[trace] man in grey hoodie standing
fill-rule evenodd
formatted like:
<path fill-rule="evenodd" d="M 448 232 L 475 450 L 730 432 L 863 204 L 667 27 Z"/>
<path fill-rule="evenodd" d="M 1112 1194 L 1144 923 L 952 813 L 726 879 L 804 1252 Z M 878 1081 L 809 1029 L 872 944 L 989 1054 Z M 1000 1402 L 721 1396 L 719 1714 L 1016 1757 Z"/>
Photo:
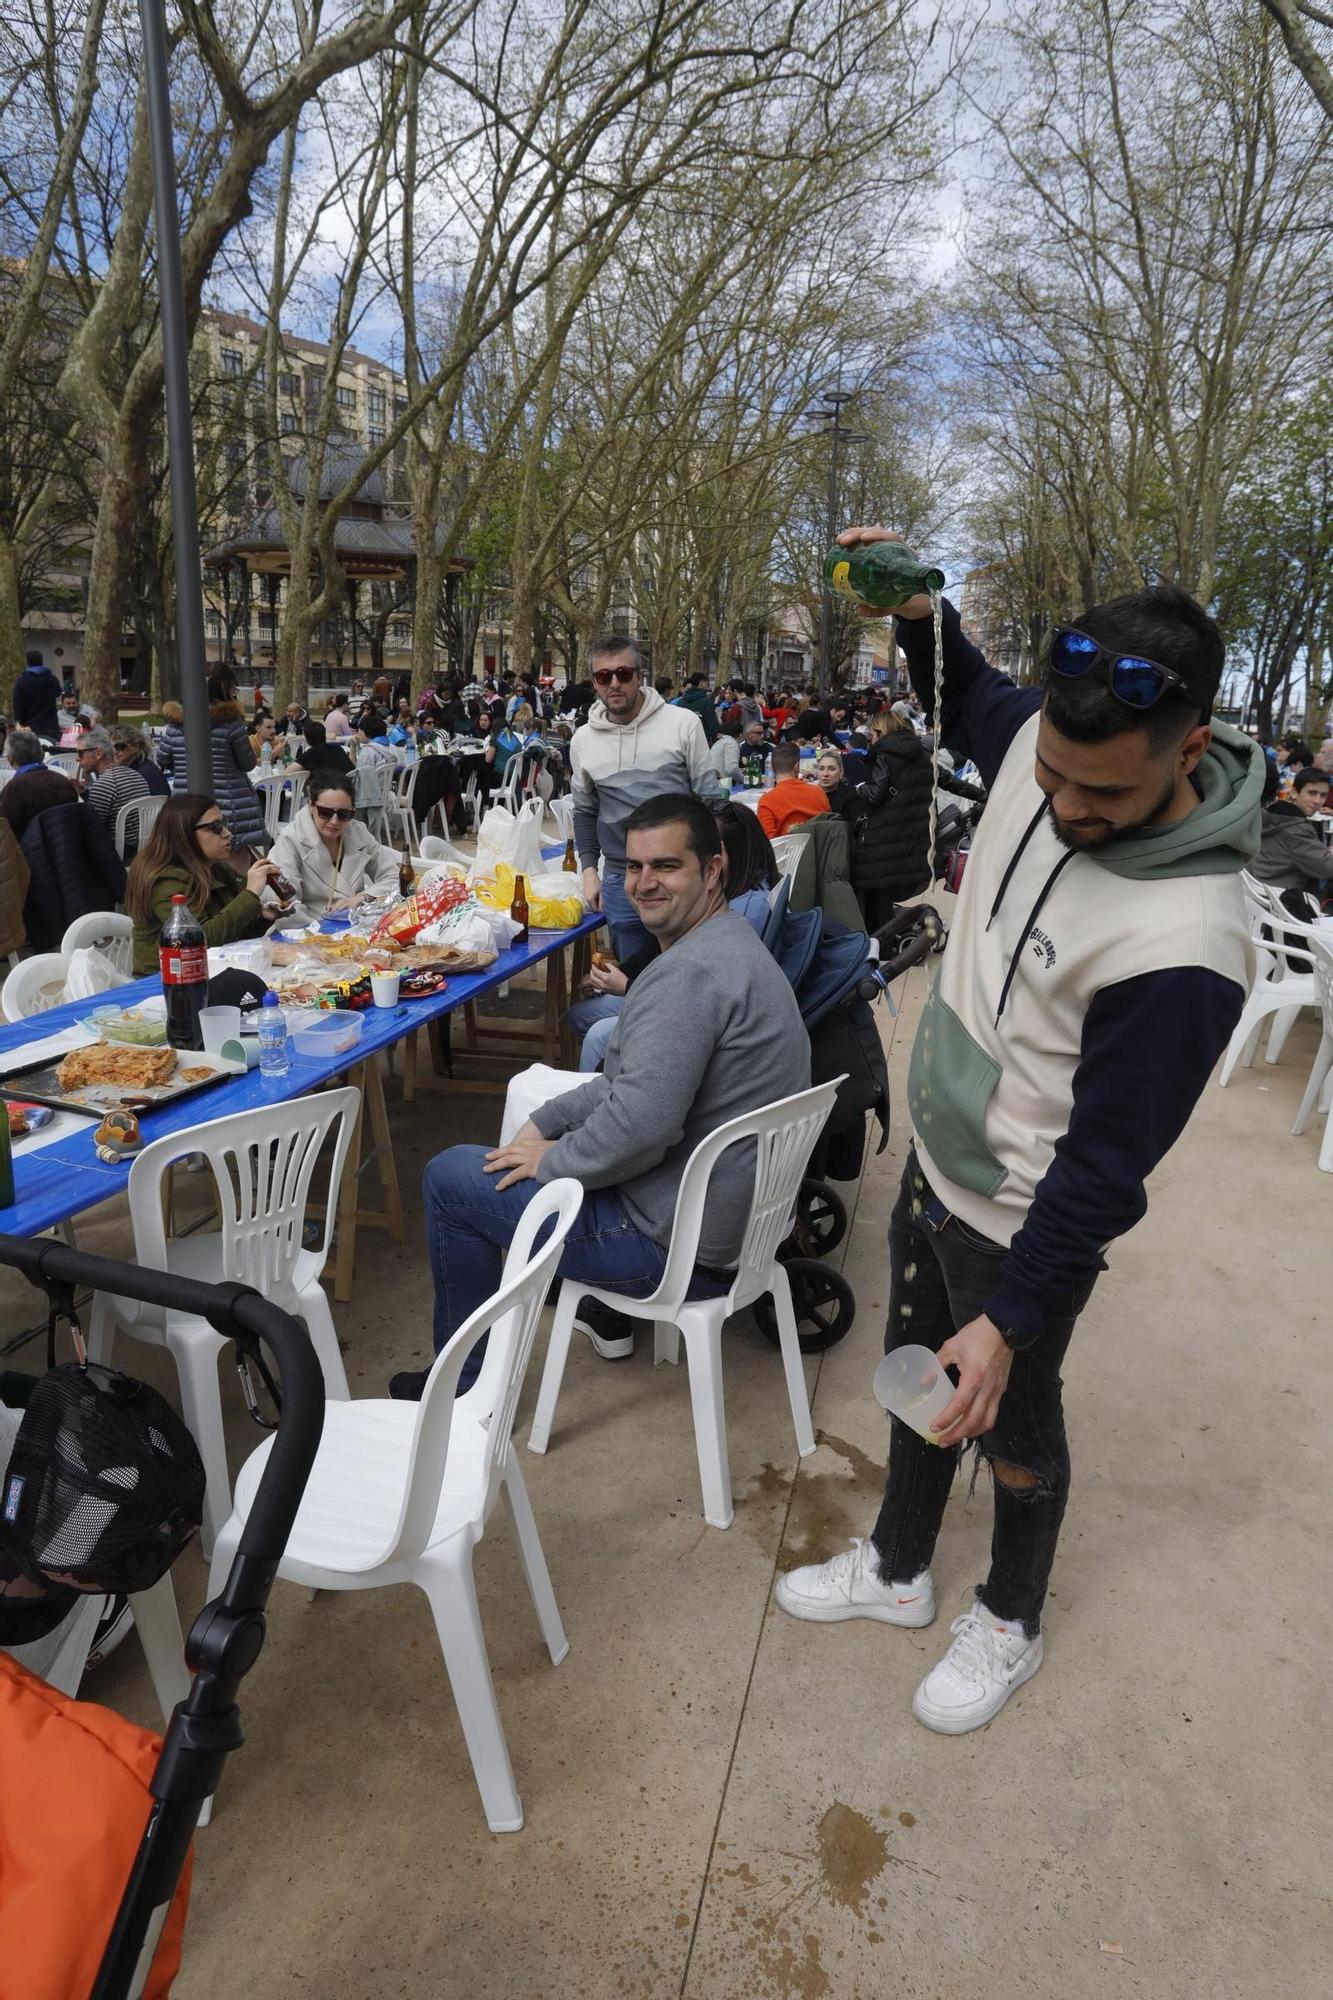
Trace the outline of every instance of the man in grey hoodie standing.
<path fill-rule="evenodd" d="M 614 635 L 594 641 L 589 650 L 590 677 L 597 695 L 586 723 L 576 730 L 570 745 L 576 850 L 582 866 L 584 893 L 590 908 L 604 910 L 618 960 L 645 949 L 652 935 L 639 918 L 625 889 L 625 827 L 631 813 L 645 800 L 669 793 L 691 794 L 707 802 L 725 798 L 698 715 L 665 701 L 645 680 L 642 653 L 636 641 Z"/>
<path fill-rule="evenodd" d="M 541 1183 L 568 1175 L 584 1185 L 584 1202 L 558 1265 L 560 1274 L 641 1298 L 659 1283 L 670 1243 L 679 1180 L 696 1145 L 728 1121 L 810 1085 L 810 1045 L 792 988 L 752 925 L 727 906 L 720 835 L 714 813 L 689 795 L 663 795 L 638 807 L 625 825 L 628 895 L 661 954 L 630 987 L 600 1075 L 543 1105 L 504 1147 L 453 1146 L 430 1161 L 423 1179 L 427 1234 L 435 1287 L 434 1343 L 437 1354 L 472 1312 L 494 1292 L 518 1218 Z M 712 1175 L 691 1297 L 719 1297 L 731 1288 L 753 1191 L 754 1146 L 740 1144 L 724 1153 Z M 602 1319 L 580 1322 L 605 1358 L 622 1358 L 633 1342 L 621 1321 L 601 1336 Z M 428 1371 L 397 1374 L 390 1383 L 391 1397 L 419 1399 Z M 485 1346 L 481 1342 L 461 1375 L 460 1391 L 475 1379 Z"/>

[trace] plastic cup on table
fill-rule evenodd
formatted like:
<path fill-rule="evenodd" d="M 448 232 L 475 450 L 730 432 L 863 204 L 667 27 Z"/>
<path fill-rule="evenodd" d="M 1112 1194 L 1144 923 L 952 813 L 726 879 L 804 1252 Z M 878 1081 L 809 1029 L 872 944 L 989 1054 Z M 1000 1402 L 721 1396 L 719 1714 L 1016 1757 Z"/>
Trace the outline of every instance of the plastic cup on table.
<path fill-rule="evenodd" d="M 218 1005 L 202 1008 L 198 1016 L 205 1051 L 220 1055 L 225 1041 L 239 1038 L 241 1017 L 239 1006 Z"/>
<path fill-rule="evenodd" d="M 372 999 L 376 1008 L 391 1008 L 398 1003 L 401 974 L 397 971 L 373 972 L 371 978 Z"/>
<path fill-rule="evenodd" d="M 877 1367 L 873 1387 L 878 1402 L 928 1441 L 937 1442 L 930 1430 L 956 1392 L 934 1352 L 920 1345 L 905 1345 L 889 1352 Z"/>

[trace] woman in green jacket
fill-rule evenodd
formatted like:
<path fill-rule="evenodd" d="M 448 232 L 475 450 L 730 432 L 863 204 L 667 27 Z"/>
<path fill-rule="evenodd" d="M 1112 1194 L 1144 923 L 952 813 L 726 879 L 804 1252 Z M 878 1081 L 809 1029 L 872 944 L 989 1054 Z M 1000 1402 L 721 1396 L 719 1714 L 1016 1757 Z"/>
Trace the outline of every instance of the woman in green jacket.
<path fill-rule="evenodd" d="M 158 939 L 174 895 L 185 894 L 191 912 L 201 920 L 207 944 L 218 945 L 264 934 L 270 923 L 258 900 L 273 871 L 269 861 L 255 860 L 244 877 L 225 864 L 233 842 L 221 809 L 212 798 L 186 792 L 168 799 L 129 868 L 124 907 L 133 921 L 133 972 L 138 976 L 158 971 Z"/>

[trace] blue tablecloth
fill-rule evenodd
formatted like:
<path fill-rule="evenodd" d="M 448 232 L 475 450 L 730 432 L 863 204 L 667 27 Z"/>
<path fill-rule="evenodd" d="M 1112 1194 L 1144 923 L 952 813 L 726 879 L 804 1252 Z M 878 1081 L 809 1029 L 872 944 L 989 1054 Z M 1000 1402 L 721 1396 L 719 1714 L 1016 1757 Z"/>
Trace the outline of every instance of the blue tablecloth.
<path fill-rule="evenodd" d="M 258 1068 L 167 1107 L 140 1115 L 146 1142 L 240 1111 L 297 1097 L 357 1066 L 373 1053 L 402 1040 L 420 1026 L 477 999 L 602 924 L 600 915 L 589 915 L 579 926 L 559 932 L 532 932 L 528 944 L 509 948 L 486 971 L 453 977 L 440 995 L 364 1012 L 362 1037 L 352 1050 L 315 1061 L 293 1055 L 286 1076 L 265 1078 Z M 16 1202 L 0 1211 L 0 1232 L 26 1236 L 42 1232 L 125 1189 L 131 1163 L 109 1164 L 98 1160 L 92 1138 L 98 1119 L 89 1116 L 81 1129 L 14 1162 Z M 149 976 L 91 1001 L 67 1004 L 22 1022 L 0 1025 L 0 1056 L 83 1019 L 98 1005 L 131 1005 L 162 992 L 157 976 Z"/>

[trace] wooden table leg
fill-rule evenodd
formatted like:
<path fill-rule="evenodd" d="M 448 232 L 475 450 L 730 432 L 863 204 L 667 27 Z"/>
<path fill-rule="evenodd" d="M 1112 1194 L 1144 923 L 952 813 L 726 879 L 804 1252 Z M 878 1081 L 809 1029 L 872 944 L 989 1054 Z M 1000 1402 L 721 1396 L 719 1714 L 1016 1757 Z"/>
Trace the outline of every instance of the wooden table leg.
<path fill-rule="evenodd" d="M 366 1098 L 366 1064 L 359 1064 L 350 1072 L 350 1079 L 360 1090 L 358 1107 L 344 1163 L 341 1185 L 338 1191 L 337 1237 L 335 1259 L 334 1298 L 337 1303 L 350 1301 L 355 1257 L 359 1177 Z"/>
<path fill-rule="evenodd" d="M 403 1043 L 402 1100 L 406 1105 L 414 1102 L 417 1078 L 417 1033 L 407 1035 Z"/>
<path fill-rule="evenodd" d="M 383 1192 L 385 1215 L 391 1240 L 401 1244 L 404 1240 L 404 1225 L 397 1171 L 383 1088 L 383 1080 L 378 1057 L 372 1057 L 365 1066 L 366 1078 L 364 1101 L 369 1113 L 377 1170 Z"/>
<path fill-rule="evenodd" d="M 550 1066 L 558 1068 L 564 1066 L 562 1060 L 567 1040 L 563 1022 L 567 1006 L 564 959 L 564 954 L 562 949 L 550 955 L 545 962 L 546 976 L 543 1030 L 543 1058 Z"/>

